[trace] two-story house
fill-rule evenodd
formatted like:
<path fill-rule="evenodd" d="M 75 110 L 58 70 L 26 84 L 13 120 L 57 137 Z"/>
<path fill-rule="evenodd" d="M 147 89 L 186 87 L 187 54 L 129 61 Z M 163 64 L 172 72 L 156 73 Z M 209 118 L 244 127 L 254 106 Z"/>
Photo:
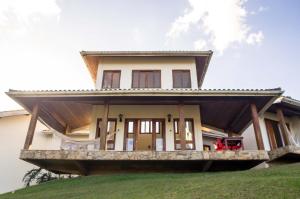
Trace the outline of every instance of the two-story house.
<path fill-rule="evenodd" d="M 82 51 L 81 55 L 88 69 L 95 84 L 95 90 L 56 90 L 28 91 L 10 90 L 7 94 L 32 114 L 25 143 L 20 158 L 34 164 L 55 172 L 68 173 L 75 173 L 86 175 L 110 171 L 137 170 L 195 170 L 199 171 L 214 170 L 227 170 L 248 169 L 270 159 L 265 144 L 261 126 L 260 117 L 283 92 L 280 88 L 270 89 L 249 90 L 201 89 L 204 78 L 212 55 L 212 51 L 109 51 Z M 32 142 L 35 136 L 35 127 L 37 120 L 43 121 L 56 135 L 61 135 L 62 142 L 60 148 L 49 150 L 32 148 Z M 235 141 L 251 124 L 253 128 L 253 137 L 256 148 L 251 150 L 245 150 L 247 146 L 240 146 L 239 150 L 214 150 L 212 144 L 218 138 L 228 138 L 228 143 Z M 80 131 L 88 132 L 89 139 L 77 141 L 70 139 L 68 135 Z"/>

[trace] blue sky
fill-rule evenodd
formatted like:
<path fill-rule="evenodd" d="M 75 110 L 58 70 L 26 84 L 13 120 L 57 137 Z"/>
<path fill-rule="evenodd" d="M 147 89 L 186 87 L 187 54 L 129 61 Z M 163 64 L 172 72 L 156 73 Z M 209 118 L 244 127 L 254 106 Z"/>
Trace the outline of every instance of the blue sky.
<path fill-rule="evenodd" d="M 63 0 L 26 0 L 0 0 L 0 110 L 17 109 L 17 105 L 2 93 L 10 89 L 76 89 L 93 88 L 93 83 L 79 54 L 80 50 L 214 50 L 214 55 L 209 66 L 203 88 L 268 88 L 281 87 L 285 90 L 284 94 L 300 100 L 299 86 L 300 28 L 300 1 L 296 0 L 202 0 L 129 0 L 91 1 L 75 0 L 71 1 Z"/>

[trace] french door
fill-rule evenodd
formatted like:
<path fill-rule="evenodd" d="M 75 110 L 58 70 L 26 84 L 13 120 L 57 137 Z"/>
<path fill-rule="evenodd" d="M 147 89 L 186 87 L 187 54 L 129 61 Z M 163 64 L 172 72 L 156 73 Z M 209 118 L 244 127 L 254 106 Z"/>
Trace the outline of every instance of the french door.
<path fill-rule="evenodd" d="M 165 120 L 163 119 L 126 119 L 125 122 L 125 127 L 124 146 L 124 150 L 128 151 L 139 150 L 145 150 L 164 151 L 165 149 Z"/>

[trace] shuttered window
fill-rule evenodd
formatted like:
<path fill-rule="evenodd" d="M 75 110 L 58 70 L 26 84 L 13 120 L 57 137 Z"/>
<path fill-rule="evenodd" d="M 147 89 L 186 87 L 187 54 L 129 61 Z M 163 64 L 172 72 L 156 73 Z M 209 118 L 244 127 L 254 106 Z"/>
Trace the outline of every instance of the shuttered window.
<path fill-rule="evenodd" d="M 120 88 L 120 77 L 121 71 L 104 71 L 103 74 L 103 79 L 102 88 Z"/>
<path fill-rule="evenodd" d="M 173 70 L 173 88 L 191 88 L 191 82 L 190 71 L 188 70 Z"/>
<path fill-rule="evenodd" d="M 161 72 L 158 70 L 148 71 L 140 71 L 134 70 L 132 73 L 132 88 L 160 88 L 161 86 Z"/>

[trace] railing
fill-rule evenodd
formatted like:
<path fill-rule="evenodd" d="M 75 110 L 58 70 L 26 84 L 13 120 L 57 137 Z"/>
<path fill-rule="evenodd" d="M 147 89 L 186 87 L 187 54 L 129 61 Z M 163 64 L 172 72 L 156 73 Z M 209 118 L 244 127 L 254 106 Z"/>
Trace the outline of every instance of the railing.
<path fill-rule="evenodd" d="M 80 141 L 66 140 L 62 139 L 61 145 L 61 149 L 64 150 L 99 150 L 100 148 L 100 139 L 97 139 L 89 141 Z"/>

